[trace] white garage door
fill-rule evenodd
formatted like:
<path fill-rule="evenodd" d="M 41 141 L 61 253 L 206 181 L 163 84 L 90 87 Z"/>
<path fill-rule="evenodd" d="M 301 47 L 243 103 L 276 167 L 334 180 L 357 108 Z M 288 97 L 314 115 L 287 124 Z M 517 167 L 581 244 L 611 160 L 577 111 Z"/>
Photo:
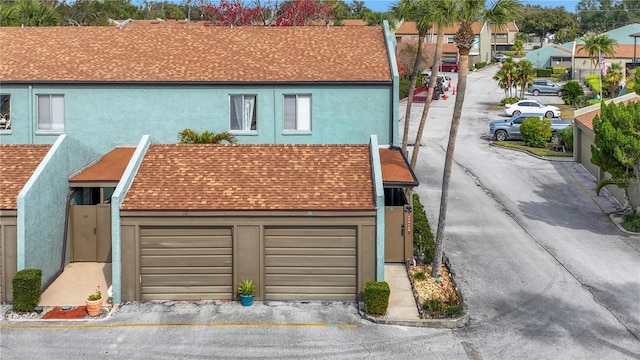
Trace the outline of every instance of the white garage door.
<path fill-rule="evenodd" d="M 314 227 L 274 227 L 265 229 L 265 300 L 356 300 L 357 274 L 356 228 Z"/>
<path fill-rule="evenodd" d="M 155 227 L 141 229 L 140 261 L 141 287 L 141 300 L 204 300 L 232 299 L 233 286 L 232 271 L 232 233 L 231 228 L 194 228 Z"/>

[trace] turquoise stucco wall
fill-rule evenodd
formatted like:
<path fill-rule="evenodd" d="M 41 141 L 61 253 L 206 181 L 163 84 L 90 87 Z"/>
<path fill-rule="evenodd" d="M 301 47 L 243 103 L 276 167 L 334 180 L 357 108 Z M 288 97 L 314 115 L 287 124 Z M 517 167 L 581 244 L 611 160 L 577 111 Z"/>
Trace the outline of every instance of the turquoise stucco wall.
<path fill-rule="evenodd" d="M 379 151 L 379 146 L 376 135 L 372 135 L 370 139 L 370 146 L 372 166 L 372 173 L 375 191 L 374 195 L 376 200 L 376 281 L 384 281 L 384 265 L 385 261 L 384 257 L 385 253 L 385 211 L 384 192 L 381 165 Z"/>
<path fill-rule="evenodd" d="M 376 134 L 382 144 L 390 144 L 390 122 L 398 103 L 392 100 L 396 85 L 392 79 L 386 83 L 367 85 L 348 85 L 270 86 L 266 85 L 225 87 L 186 85 L 159 85 L 153 86 L 131 85 L 50 85 L 43 86 L 13 85 L 3 85 L 0 92 L 11 95 L 12 131 L 0 134 L 0 143 L 53 143 L 60 133 L 36 132 L 37 117 L 36 94 L 65 94 L 65 133 L 86 144 L 101 153 L 105 153 L 117 145 L 135 145 L 143 134 L 149 134 L 153 142 L 168 143 L 177 143 L 177 133 L 184 128 L 191 128 L 198 131 L 208 130 L 217 132 L 229 130 L 229 94 L 257 94 L 257 107 L 258 129 L 257 134 L 237 135 L 240 143 L 368 143 L 370 134 Z M 308 134 L 283 134 L 283 94 L 312 94 L 312 131 Z"/>
<path fill-rule="evenodd" d="M 121 223 L 120 218 L 120 207 L 133 181 L 148 148 L 150 144 L 150 136 L 144 135 L 140 140 L 133 155 L 114 192 L 111 199 L 111 214 L 112 222 L 111 226 L 112 242 L 112 301 L 115 303 L 121 303 L 122 265 Z"/>
<path fill-rule="evenodd" d="M 17 256 L 18 270 L 29 268 L 41 269 L 43 273 L 43 284 L 48 283 L 61 268 L 66 202 L 69 186 L 68 180 L 70 175 L 100 155 L 65 134 L 59 137 L 19 194 L 17 200 L 17 220 L 18 224 L 17 249 Z"/>

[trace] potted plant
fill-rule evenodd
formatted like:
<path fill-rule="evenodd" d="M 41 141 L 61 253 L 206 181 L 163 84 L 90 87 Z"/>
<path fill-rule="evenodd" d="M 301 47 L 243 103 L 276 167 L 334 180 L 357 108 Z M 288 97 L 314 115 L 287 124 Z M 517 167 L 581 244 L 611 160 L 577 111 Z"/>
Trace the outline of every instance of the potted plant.
<path fill-rule="evenodd" d="M 100 314 L 102 308 L 103 300 L 102 294 L 99 285 L 94 293 L 89 294 L 86 300 L 86 305 L 87 311 L 90 316 L 96 316 Z"/>
<path fill-rule="evenodd" d="M 251 281 L 253 280 L 245 279 L 238 285 L 238 293 L 241 299 L 242 306 L 251 306 L 252 304 L 256 289 L 255 284 Z"/>

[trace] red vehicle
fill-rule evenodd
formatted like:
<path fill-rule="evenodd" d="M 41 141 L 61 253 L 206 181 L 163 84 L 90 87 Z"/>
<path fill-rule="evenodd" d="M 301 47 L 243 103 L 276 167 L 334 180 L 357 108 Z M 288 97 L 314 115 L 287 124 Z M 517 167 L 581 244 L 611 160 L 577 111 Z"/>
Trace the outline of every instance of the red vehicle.
<path fill-rule="evenodd" d="M 442 61 L 440 67 L 440 71 L 443 72 L 458 72 L 459 70 L 459 62 L 455 61 Z"/>

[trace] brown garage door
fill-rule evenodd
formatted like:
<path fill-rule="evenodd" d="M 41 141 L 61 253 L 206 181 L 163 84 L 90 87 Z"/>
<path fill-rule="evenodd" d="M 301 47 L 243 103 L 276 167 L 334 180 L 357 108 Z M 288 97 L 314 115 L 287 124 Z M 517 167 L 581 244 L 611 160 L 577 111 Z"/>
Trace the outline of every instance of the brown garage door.
<path fill-rule="evenodd" d="M 579 160 L 582 164 L 594 177 L 598 178 L 599 174 L 599 168 L 595 165 L 590 162 L 591 157 L 591 145 L 593 144 L 594 140 L 593 136 L 588 136 L 590 135 L 585 134 L 585 131 L 581 131 L 580 152 L 580 158 Z"/>
<path fill-rule="evenodd" d="M 141 300 L 195 300 L 206 299 L 210 300 L 225 299 L 232 299 L 233 286 L 232 279 L 232 233 L 231 228 L 193 228 L 156 227 L 141 229 L 140 270 L 141 278 Z"/>
<path fill-rule="evenodd" d="M 265 229 L 265 300 L 355 300 L 357 281 L 356 228 L 315 227 L 276 227 Z"/>

